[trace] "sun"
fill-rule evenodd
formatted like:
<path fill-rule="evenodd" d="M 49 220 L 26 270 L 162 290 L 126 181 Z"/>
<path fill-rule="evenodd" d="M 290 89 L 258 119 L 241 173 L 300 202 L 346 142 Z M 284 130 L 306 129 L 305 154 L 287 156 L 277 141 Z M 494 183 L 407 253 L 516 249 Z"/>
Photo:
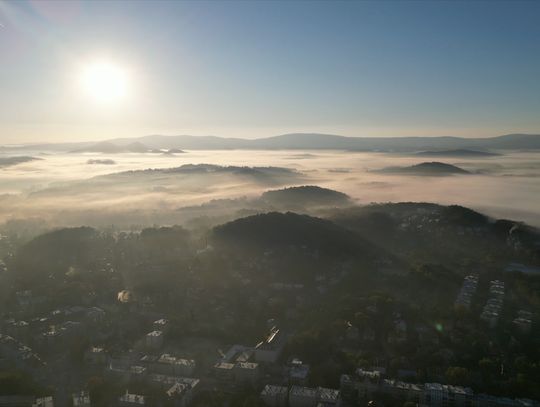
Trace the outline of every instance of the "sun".
<path fill-rule="evenodd" d="M 80 78 L 80 84 L 85 95 L 100 104 L 115 104 L 127 98 L 130 88 L 129 77 L 127 70 L 120 65 L 110 61 L 94 61 L 83 67 Z"/>

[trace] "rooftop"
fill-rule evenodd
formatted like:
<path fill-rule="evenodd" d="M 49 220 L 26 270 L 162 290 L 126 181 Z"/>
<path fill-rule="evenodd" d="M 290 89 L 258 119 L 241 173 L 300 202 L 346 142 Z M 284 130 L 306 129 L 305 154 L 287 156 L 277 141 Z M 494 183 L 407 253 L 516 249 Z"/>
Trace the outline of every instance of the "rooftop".
<path fill-rule="evenodd" d="M 298 386 L 292 386 L 290 392 L 290 394 L 295 396 L 310 397 L 316 397 L 317 393 L 317 390 L 313 388 Z"/>
<path fill-rule="evenodd" d="M 237 367 L 243 369 L 254 369 L 258 368 L 258 363 L 244 362 L 240 362 L 236 364 Z"/>
<path fill-rule="evenodd" d="M 231 370 L 233 369 L 235 365 L 231 363 L 225 362 L 217 362 L 214 366 L 215 369 L 222 369 Z"/>
<path fill-rule="evenodd" d="M 141 395 L 134 394 L 128 393 L 126 393 L 118 399 L 122 402 L 127 402 L 131 403 L 144 405 L 145 403 L 145 397 Z"/>
<path fill-rule="evenodd" d="M 287 387 L 281 386 L 270 385 L 266 385 L 262 391 L 261 394 L 262 396 L 267 395 L 271 396 L 282 395 L 286 395 L 288 390 Z"/>

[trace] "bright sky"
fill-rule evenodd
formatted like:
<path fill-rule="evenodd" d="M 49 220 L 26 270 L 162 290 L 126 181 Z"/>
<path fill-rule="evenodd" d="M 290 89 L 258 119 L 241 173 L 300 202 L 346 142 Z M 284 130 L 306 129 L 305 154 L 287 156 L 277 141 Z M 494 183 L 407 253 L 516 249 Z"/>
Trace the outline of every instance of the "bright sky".
<path fill-rule="evenodd" d="M 469 2 L 389 2 L 274 2 L 82 1 L 0 1 L 0 143 L 72 141 L 153 134 L 180 134 L 260 137 L 289 132 L 325 132 L 354 136 L 446 135 L 469 136 L 488 136 L 514 132 L 540 132 L 540 2 Z"/>

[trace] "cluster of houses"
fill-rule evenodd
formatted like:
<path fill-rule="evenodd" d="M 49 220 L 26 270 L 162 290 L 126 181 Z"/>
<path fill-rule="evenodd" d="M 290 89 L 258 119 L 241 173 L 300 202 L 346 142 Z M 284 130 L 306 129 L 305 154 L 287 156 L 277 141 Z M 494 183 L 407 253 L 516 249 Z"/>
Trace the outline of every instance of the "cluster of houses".
<path fill-rule="evenodd" d="M 486 304 L 483 308 L 480 318 L 486 322 L 487 322 L 489 326 L 493 328 L 497 325 L 500 313 L 503 305 L 505 293 L 505 283 L 499 280 L 491 280 L 489 288 L 489 297 Z"/>
<path fill-rule="evenodd" d="M 192 377 L 195 372 L 196 364 L 194 360 L 178 357 L 168 353 L 162 353 L 161 349 L 164 344 L 165 335 L 169 329 L 169 321 L 165 319 L 158 319 L 153 322 L 151 331 L 139 341 L 140 347 L 139 351 L 133 350 L 112 356 L 102 347 L 92 346 L 84 352 L 84 361 L 88 366 L 103 369 L 106 377 L 116 382 L 127 384 L 131 382 L 149 384 L 161 391 L 168 403 L 176 407 L 185 407 L 189 405 L 196 393 L 200 388 L 200 380 Z M 119 398 L 117 405 L 121 407 L 136 407 L 152 405 L 153 401 L 147 399 L 144 395 L 127 392 Z M 73 394 L 73 405 L 86 406 L 88 395 L 84 392 Z"/>
<path fill-rule="evenodd" d="M 198 383 L 198 379 L 170 379 L 168 380 L 157 377 L 153 381 L 159 385 L 165 384 L 165 391 L 168 401 L 167 405 L 175 407 L 186 407 L 191 403 L 195 389 L 195 387 Z M 118 407 L 140 407 L 153 406 L 155 402 L 143 395 L 132 393 L 127 391 L 119 397 L 115 405 Z M 84 391 L 72 394 L 71 400 L 73 407 L 91 407 L 92 405 L 88 392 Z"/>
<path fill-rule="evenodd" d="M 95 340 L 99 330 L 94 329 L 105 317 L 105 311 L 97 307 L 91 307 L 73 306 L 55 310 L 45 315 L 32 318 L 28 320 L 21 320 L 9 319 L 2 322 L 2 331 L 11 336 L 35 346 L 38 351 L 47 352 L 47 353 L 62 350 L 69 346 L 76 339 L 82 337 L 90 337 Z M 22 295 L 20 291 L 18 294 L 27 300 L 28 294 L 25 290 Z"/>
<path fill-rule="evenodd" d="M 488 300 L 483 308 L 480 318 L 487 323 L 492 328 L 497 325 L 504 301 L 505 295 L 505 282 L 498 280 L 490 280 Z M 479 278 L 477 275 L 469 275 L 464 278 L 463 284 L 454 303 L 457 308 L 463 308 L 470 309 L 473 297 L 477 290 Z M 533 322 L 533 316 L 531 312 L 524 310 L 519 310 L 512 322 L 515 328 L 523 334 L 530 333 Z"/>
<path fill-rule="evenodd" d="M 260 393 L 261 400 L 269 407 L 336 407 L 341 405 L 340 391 L 336 389 L 325 388 L 321 387 L 314 388 L 295 385 L 289 387 L 285 386 L 266 385 Z"/>
<path fill-rule="evenodd" d="M 474 393 L 472 389 L 465 387 L 448 385 L 437 383 L 414 384 L 382 377 L 381 371 L 358 369 L 354 375 L 342 375 L 340 379 L 340 390 L 344 403 L 348 404 L 362 399 L 369 400 L 372 396 L 384 394 L 399 400 L 408 400 L 420 406 L 448 407 L 540 407 L 540 402 L 528 399 L 514 399 Z"/>
<path fill-rule="evenodd" d="M 14 396 L 9 395 L 7 396 L 0 396 L 0 407 L 54 407 L 54 402 L 52 396 L 40 397 L 22 395 L 18 395 Z"/>
<path fill-rule="evenodd" d="M 145 346 L 150 349 L 158 350 L 162 347 L 165 337 L 165 335 L 169 329 L 169 321 L 165 319 L 160 319 L 153 322 L 153 330 L 145 335 Z"/>
<path fill-rule="evenodd" d="M 168 353 L 163 353 L 159 355 L 145 354 L 136 351 L 132 351 L 118 355 L 109 357 L 103 348 L 92 346 L 85 352 L 84 359 L 87 364 L 105 366 L 105 376 L 122 383 L 137 382 L 154 385 L 158 387 L 175 407 L 184 407 L 189 405 L 194 396 L 201 388 L 200 380 L 192 377 L 195 372 L 196 365 L 194 360 L 179 358 Z M 267 336 L 255 346 L 251 347 L 240 345 L 234 345 L 214 364 L 210 371 L 209 379 L 224 389 L 232 389 L 237 385 L 249 384 L 255 386 L 259 385 L 262 378 L 262 365 L 274 364 L 280 357 L 285 346 L 287 338 L 281 330 L 274 326 L 270 330 Z M 163 336 L 168 328 L 168 321 L 164 319 L 153 322 L 153 330 L 145 336 L 144 344 L 146 350 L 155 350 L 161 348 L 163 344 Z M 118 401 L 118 406 L 144 406 L 150 402 L 142 395 L 127 393 Z M 75 395 L 84 401 L 74 401 L 74 405 L 84 406 L 85 394 L 79 394 Z"/>
<path fill-rule="evenodd" d="M 124 383 L 144 383 L 149 384 L 163 392 L 164 397 L 176 407 L 184 407 L 189 405 L 196 393 L 200 388 L 200 380 L 192 377 L 196 366 L 195 360 L 179 358 L 167 353 L 157 356 L 145 354 L 141 356 L 138 352 L 130 352 L 114 357 L 106 357 L 102 348 L 91 347 L 85 355 L 85 360 L 93 363 L 106 361 L 105 376 L 117 382 Z M 143 395 L 126 393 L 118 401 L 118 406 L 143 406 L 150 405 Z"/>
<path fill-rule="evenodd" d="M 176 356 L 164 345 L 170 328 L 169 320 L 161 318 L 154 321 L 136 343 L 135 350 L 112 356 L 101 346 L 92 346 L 84 352 L 84 361 L 90 372 L 93 368 L 117 383 L 141 383 L 158 389 L 168 405 L 187 407 L 198 393 L 209 387 L 232 391 L 247 384 L 261 390 L 260 398 L 269 407 L 287 406 L 294 407 L 331 407 L 352 405 L 358 398 L 367 400 L 382 394 L 428 406 L 463 406 L 540 407 L 536 402 L 530 400 L 501 398 L 475 393 L 469 388 L 432 383 L 417 384 L 386 378 L 381 371 L 358 369 L 354 375 L 342 375 L 340 388 L 307 387 L 311 367 L 296 358 L 283 365 L 279 364 L 288 336 L 269 319 L 268 334 L 254 346 L 234 345 L 216 361 L 212 360 L 202 379 L 193 377 L 202 371 L 192 359 Z M 0 335 L 0 366 L 33 369 L 42 362 L 32 350 L 14 338 L 29 338 L 37 349 L 61 349 L 69 346 L 73 339 L 87 336 L 87 332 L 104 320 L 105 312 L 99 308 L 74 306 L 55 311 L 42 317 L 25 321 L 5 320 L 1 329 L 14 335 Z M 502 307 L 505 293 L 504 281 L 492 280 L 489 287 L 489 298 L 481 316 L 493 327 L 496 323 Z M 470 275 L 465 278 L 455 302 L 456 306 L 470 307 L 478 285 L 478 276 Z M 118 398 L 116 406 L 133 407 L 155 405 L 155 401 L 143 395 L 127 392 Z M 407 323 L 399 313 L 393 313 L 393 330 L 388 342 L 400 342 L 407 338 Z M 375 333 L 368 328 L 361 331 L 349 323 L 345 338 L 353 343 L 360 339 L 375 340 Z M 530 332 L 533 314 L 521 309 L 512 323 L 522 332 Z M 52 398 L 27 397 L 21 406 L 54 407 Z M 80 392 L 72 395 L 72 406 L 91 406 L 88 393 Z M 305 287 L 293 284 L 277 283 L 270 287 L 274 290 L 294 293 Z M 25 306 L 33 302 L 31 293 L 21 292 L 19 298 Z M 427 328 L 416 328 L 420 340 L 432 332 Z M 321 286 L 333 283 L 318 275 L 315 281 Z M 411 371 L 404 370 L 395 377 L 412 377 Z M 93 334 L 88 337 L 95 343 L 105 343 Z M 376 309 L 371 306 L 366 311 L 374 313 Z M 155 315 L 149 322 L 159 317 Z"/>
<path fill-rule="evenodd" d="M 274 364 L 281 355 L 286 344 L 287 338 L 284 332 L 273 326 L 266 337 L 254 347 L 249 347 L 241 345 L 233 345 L 214 365 L 212 371 L 213 376 L 224 383 L 249 383 L 254 384 L 258 383 L 261 376 L 261 364 Z"/>
<path fill-rule="evenodd" d="M 14 368 L 26 371 L 30 371 L 38 367 L 42 367 L 44 363 L 38 355 L 30 348 L 9 335 L 0 334 L 0 369 L 7 369 Z"/>
<path fill-rule="evenodd" d="M 462 286 L 455 301 L 455 307 L 463 307 L 469 310 L 472 300 L 472 298 L 476 292 L 478 284 L 479 278 L 477 275 L 467 275 L 464 279 Z"/>
<path fill-rule="evenodd" d="M 144 355 L 139 358 L 128 354 L 109 359 L 109 362 L 105 370 L 105 374 L 109 376 L 125 382 L 143 380 L 150 374 L 159 374 L 175 376 L 191 376 L 195 369 L 195 361 L 188 359 L 178 358 L 169 354 L 163 354 L 159 356 L 149 355 Z"/>

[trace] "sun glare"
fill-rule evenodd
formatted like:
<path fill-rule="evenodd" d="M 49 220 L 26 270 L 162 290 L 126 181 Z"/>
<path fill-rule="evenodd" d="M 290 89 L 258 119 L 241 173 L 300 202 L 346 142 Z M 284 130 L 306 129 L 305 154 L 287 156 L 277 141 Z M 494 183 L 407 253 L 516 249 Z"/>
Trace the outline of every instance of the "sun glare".
<path fill-rule="evenodd" d="M 106 104 L 117 103 L 126 98 L 129 90 L 129 79 L 127 71 L 120 66 L 114 63 L 106 61 L 98 61 L 89 64 L 83 68 L 81 75 L 81 85 L 85 94 L 96 102 Z"/>

